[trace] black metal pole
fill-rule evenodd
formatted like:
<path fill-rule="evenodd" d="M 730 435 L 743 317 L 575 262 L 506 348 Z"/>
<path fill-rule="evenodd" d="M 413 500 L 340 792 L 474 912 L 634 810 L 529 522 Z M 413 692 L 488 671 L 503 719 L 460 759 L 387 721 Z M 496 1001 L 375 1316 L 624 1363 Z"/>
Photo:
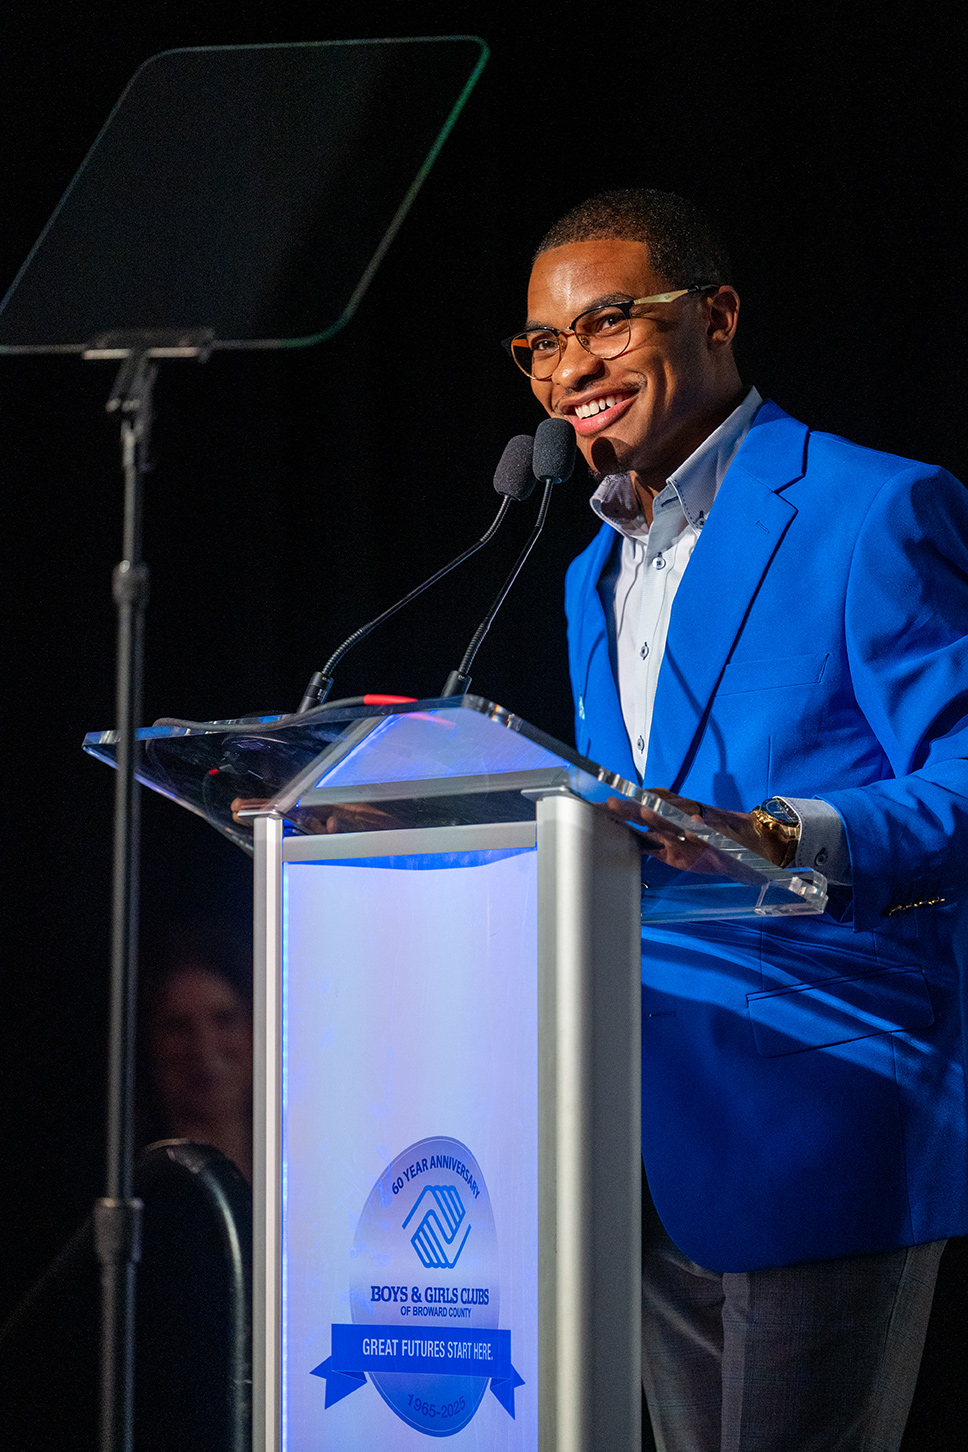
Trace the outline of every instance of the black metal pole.
<path fill-rule="evenodd" d="M 136 732 L 140 723 L 143 671 L 144 623 L 148 592 L 148 571 L 141 558 L 143 476 L 147 467 L 152 390 L 157 370 L 146 351 L 131 353 L 122 365 L 107 409 L 120 410 L 124 491 L 123 557 L 113 573 L 113 592 L 117 613 L 116 709 L 118 738 L 113 851 L 110 1028 L 108 1083 L 106 1194 L 94 1206 L 95 1241 L 101 1268 L 102 1298 L 101 1385 L 101 1452 L 131 1452 L 133 1439 L 134 1330 L 136 1268 L 140 1255 L 142 1203 L 133 1196 L 133 1112 L 136 1011 L 140 825 Z"/>

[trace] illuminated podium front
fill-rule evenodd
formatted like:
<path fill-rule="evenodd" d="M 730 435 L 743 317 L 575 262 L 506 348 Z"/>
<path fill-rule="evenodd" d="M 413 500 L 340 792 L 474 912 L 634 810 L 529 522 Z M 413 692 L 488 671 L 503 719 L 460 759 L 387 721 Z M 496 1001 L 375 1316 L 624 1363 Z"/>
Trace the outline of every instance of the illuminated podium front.
<path fill-rule="evenodd" d="M 605 772 L 492 703 L 470 696 L 374 710 L 329 708 L 275 721 L 164 725 L 144 732 L 143 780 L 203 815 L 255 854 L 256 994 L 256 1245 L 254 1327 L 254 1447 L 264 1452 L 409 1452 L 434 1437 L 480 1452 L 638 1452 L 641 1442 L 639 1319 L 640 1153 L 640 938 L 642 921 L 822 911 L 823 879 L 783 872 Z M 645 881 L 634 835 L 600 809 L 607 797 L 625 794 L 707 840 L 723 871 L 679 874 L 646 860 Z M 110 760 L 111 738 L 88 737 L 87 749 Z M 229 803 L 240 797 L 255 803 L 235 822 Z"/>

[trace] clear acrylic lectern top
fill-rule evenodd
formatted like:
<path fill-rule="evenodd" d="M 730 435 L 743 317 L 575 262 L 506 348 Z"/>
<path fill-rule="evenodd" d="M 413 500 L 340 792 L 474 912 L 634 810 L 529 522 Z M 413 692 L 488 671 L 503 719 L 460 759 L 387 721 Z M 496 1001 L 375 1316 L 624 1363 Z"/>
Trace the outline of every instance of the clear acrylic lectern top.
<path fill-rule="evenodd" d="M 826 904 L 826 882 L 820 873 L 783 870 L 585 758 L 498 705 L 471 695 L 395 705 L 348 707 L 335 703 L 301 715 L 200 723 L 166 721 L 140 731 L 139 780 L 198 814 L 247 851 L 251 850 L 252 828 L 234 818 L 232 804 L 241 800 L 281 814 L 289 830 L 305 834 L 384 831 L 404 828 L 534 820 L 536 795 L 565 790 L 593 804 L 618 796 L 632 799 L 705 846 L 691 871 L 678 871 L 647 855 L 643 859 L 643 915 L 652 921 L 820 913 Z M 84 738 L 86 752 L 114 764 L 116 733 L 103 731 Z"/>

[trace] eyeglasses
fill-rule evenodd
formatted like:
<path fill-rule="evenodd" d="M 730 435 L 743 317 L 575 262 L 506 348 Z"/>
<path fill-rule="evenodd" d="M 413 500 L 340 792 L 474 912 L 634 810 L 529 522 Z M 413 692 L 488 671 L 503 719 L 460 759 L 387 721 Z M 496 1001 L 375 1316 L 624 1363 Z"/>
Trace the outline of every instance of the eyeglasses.
<path fill-rule="evenodd" d="M 631 317 L 632 308 L 645 304 L 667 303 L 682 297 L 716 290 L 720 284 L 694 284 L 685 288 L 631 300 L 594 307 L 578 315 L 567 329 L 540 327 L 528 329 L 501 342 L 517 366 L 528 376 L 540 380 L 550 378 L 557 368 L 562 355 L 564 340 L 573 335 L 588 353 L 604 359 L 613 359 L 627 351 L 633 343 L 633 323 L 645 324 L 649 320 Z"/>

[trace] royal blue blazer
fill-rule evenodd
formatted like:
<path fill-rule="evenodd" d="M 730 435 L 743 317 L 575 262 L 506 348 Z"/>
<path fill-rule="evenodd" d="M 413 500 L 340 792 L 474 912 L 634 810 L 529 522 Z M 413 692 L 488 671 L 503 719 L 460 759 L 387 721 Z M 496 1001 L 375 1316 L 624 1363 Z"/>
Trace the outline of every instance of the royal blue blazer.
<path fill-rule="evenodd" d="M 669 1233 L 687 1255 L 712 1270 L 735 1271 L 872 1252 L 968 1232 L 965 1072 L 962 1023 L 968 890 L 968 491 L 944 470 L 869 450 L 809 429 L 769 402 L 762 407 L 723 482 L 676 596 L 657 692 L 644 783 L 726 808 L 749 809 L 772 794 L 824 798 L 844 821 L 854 877 L 822 917 L 652 928 L 643 933 L 642 985 L 643 1155 L 653 1198 Z M 566 604 L 578 750 L 629 779 L 637 780 L 609 658 L 606 622 L 597 584 L 618 536 L 606 525 L 567 571 Z"/>

